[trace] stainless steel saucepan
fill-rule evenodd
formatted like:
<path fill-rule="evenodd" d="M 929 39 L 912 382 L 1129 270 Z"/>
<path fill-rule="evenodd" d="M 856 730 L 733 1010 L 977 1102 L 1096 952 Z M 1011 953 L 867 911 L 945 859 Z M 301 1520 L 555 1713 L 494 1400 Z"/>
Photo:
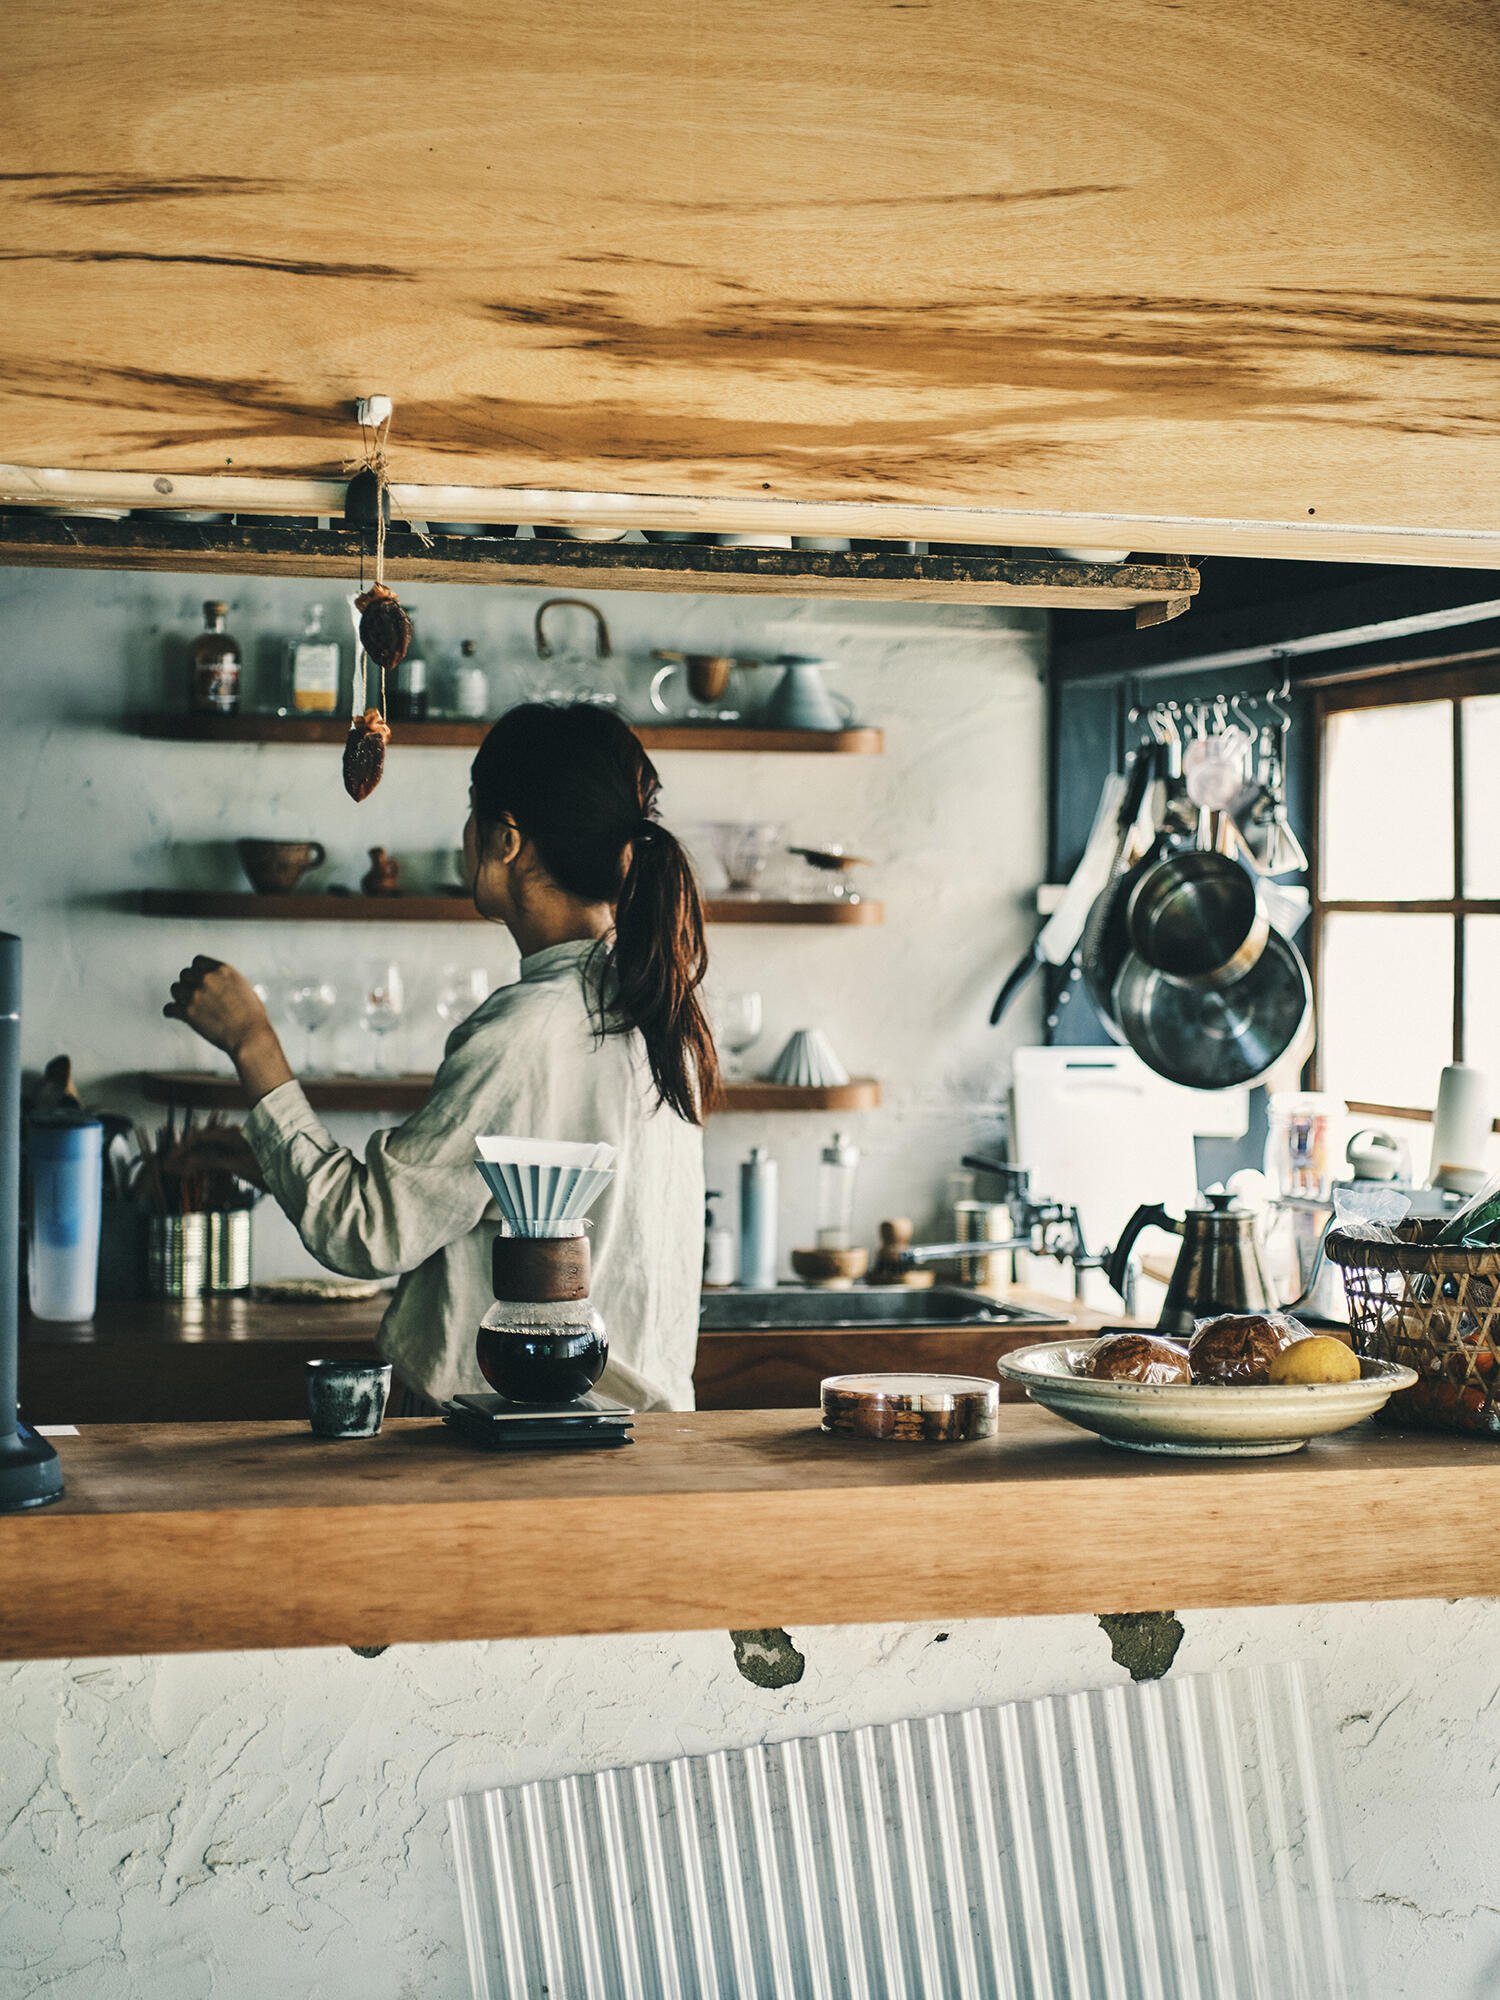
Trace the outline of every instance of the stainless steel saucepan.
<path fill-rule="evenodd" d="M 1196 1089 L 1223 1089 L 1256 1082 L 1296 1047 L 1308 1044 L 1312 1016 L 1310 982 L 1305 964 L 1292 943 L 1271 929 L 1259 958 L 1247 973 L 1226 986 L 1179 978 L 1148 964 L 1137 952 L 1128 953 L 1113 984 L 1113 1011 L 1127 1042 L 1153 1070 L 1173 1082 Z"/>

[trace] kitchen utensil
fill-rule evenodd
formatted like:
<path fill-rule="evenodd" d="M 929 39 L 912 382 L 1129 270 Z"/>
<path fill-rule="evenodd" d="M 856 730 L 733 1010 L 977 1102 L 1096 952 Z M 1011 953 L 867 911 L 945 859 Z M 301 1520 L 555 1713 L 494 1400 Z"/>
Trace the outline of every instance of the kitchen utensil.
<path fill-rule="evenodd" d="M 1217 1090 L 1259 1081 L 1309 1034 L 1312 1016 L 1309 975 L 1296 947 L 1272 928 L 1258 962 L 1241 978 L 1224 988 L 1181 981 L 1150 966 L 1136 953 L 1127 953 L 1113 984 L 1112 1011 L 1121 1035 L 1151 1068 L 1171 1081 L 1196 1089 Z"/>
<path fill-rule="evenodd" d="M 338 1305 L 378 1298 L 386 1288 L 379 1281 L 316 1277 L 262 1281 L 251 1286 L 249 1296 L 255 1303 L 284 1304 L 316 1303 Z"/>
<path fill-rule="evenodd" d="M 309 1359 L 305 1365 L 309 1422 L 314 1433 L 325 1438 L 341 1440 L 375 1437 L 380 1431 L 392 1381 L 392 1364 L 334 1359 Z"/>
<path fill-rule="evenodd" d="M 1111 773 L 1104 782 L 1084 851 L 1056 909 L 1006 979 L 990 1012 L 990 1025 L 997 1025 L 1010 1003 L 1039 964 L 1064 964 L 1073 954 L 1094 901 L 1106 885 L 1115 856 L 1119 832 L 1119 815 L 1126 796 L 1127 780 L 1122 774 Z"/>
<path fill-rule="evenodd" d="M 740 1168 L 740 1285 L 758 1289 L 773 1289 L 777 1282 L 778 1198 L 778 1164 L 759 1146 L 753 1146 Z"/>
<path fill-rule="evenodd" d="M 817 1247 L 821 1250 L 847 1252 L 853 1243 L 852 1224 L 854 1194 L 860 1160 L 859 1148 L 837 1131 L 821 1152 L 818 1173 Z"/>
<path fill-rule="evenodd" d="M 1432 1185 L 1467 1195 L 1477 1192 L 1485 1180 L 1483 1163 L 1490 1141 L 1494 1102 L 1491 1081 L 1485 1072 L 1468 1064 L 1450 1064 L 1442 1070 L 1434 1116 L 1429 1180 Z"/>
<path fill-rule="evenodd" d="M 95 1310 L 102 1210 L 103 1122 L 78 1108 L 60 1106 L 29 1123 L 25 1148 L 31 1191 L 28 1278 L 30 1309 L 35 1318 L 51 1322 L 83 1322 L 92 1319 Z"/>
<path fill-rule="evenodd" d="M 1108 1283 L 1122 1295 L 1131 1248 L 1142 1230 L 1151 1225 L 1184 1238 L 1157 1323 L 1160 1330 L 1179 1335 L 1190 1334 L 1198 1320 L 1226 1313 L 1272 1312 L 1279 1305 L 1262 1261 L 1254 1213 L 1235 1204 L 1226 1192 L 1209 1193 L 1207 1209 L 1189 1209 L 1180 1221 L 1158 1203 L 1139 1206 L 1114 1246 L 1107 1271 Z"/>
<path fill-rule="evenodd" d="M 712 1009 L 715 1038 L 726 1052 L 725 1078 L 731 1081 L 744 1075 L 744 1056 L 760 1037 L 763 1023 L 762 997 L 757 991 L 726 994 L 714 1003 Z"/>
<path fill-rule="evenodd" d="M 443 1407 L 444 1421 L 468 1442 L 489 1450 L 580 1450 L 618 1447 L 631 1443 L 633 1409 L 592 1389 L 570 1401 L 548 1404 L 519 1404 L 500 1395 L 462 1394 Z"/>
<path fill-rule="evenodd" d="M 576 1235 L 587 1212 L 614 1178 L 615 1149 L 607 1143 L 548 1141 L 486 1135 L 476 1138 L 477 1168 L 491 1190 L 507 1226 L 518 1237 L 538 1239 Z"/>
<path fill-rule="evenodd" d="M 1093 901 L 1078 940 L 1076 955 L 1084 986 L 1106 1030 L 1116 1039 L 1122 1039 L 1113 1017 L 1112 989 L 1115 975 L 1129 947 L 1126 913 L 1129 895 L 1135 880 L 1150 864 L 1155 852 L 1154 821 L 1148 796 L 1159 756 L 1155 745 L 1135 751 L 1128 769 L 1125 793 L 1116 818 L 1116 836 L 1103 887 Z M 1131 862 L 1131 848 L 1139 840 L 1145 843 L 1145 852 Z"/>
<path fill-rule="evenodd" d="M 790 1261 L 793 1272 L 808 1285 L 821 1289 L 846 1289 L 865 1275 L 871 1255 L 866 1247 L 818 1248 L 791 1250 Z"/>
<path fill-rule="evenodd" d="M 716 855 L 724 872 L 728 890 L 732 895 L 754 896 L 758 894 L 768 864 L 777 847 L 782 829 L 780 822 L 721 822 L 709 822 L 706 829 L 712 840 Z"/>
<path fill-rule="evenodd" d="M 264 894 L 284 894 L 292 892 L 306 871 L 322 866 L 327 857 L 323 843 L 315 841 L 281 841 L 258 839 L 239 839 L 236 844 L 241 863 L 256 892 Z"/>
<path fill-rule="evenodd" d="M 1390 1242 L 1354 1236 L 1334 1226 L 1323 1241 L 1327 1258 L 1340 1270 L 1357 1352 L 1414 1371 L 1404 1392 L 1392 1401 L 1387 1415 L 1392 1422 L 1500 1437 L 1500 1249 L 1448 1247 L 1434 1240 L 1445 1225 L 1437 1219 L 1399 1223 Z"/>
<path fill-rule="evenodd" d="M 1133 950 L 1150 966 L 1179 979 L 1219 986 L 1230 985 L 1256 965 L 1265 947 L 1270 921 L 1260 902 L 1254 878 L 1238 862 L 1211 850 L 1194 849 L 1166 856 L 1144 872 L 1135 883 L 1126 906 L 1126 925 Z"/>
<path fill-rule="evenodd" d="M 206 1265 L 204 1293 L 242 1293 L 249 1288 L 251 1267 L 251 1208 L 207 1211 Z"/>
<path fill-rule="evenodd" d="M 733 669 L 756 669 L 761 661 L 719 654 L 691 654 L 668 649 L 653 649 L 652 657 L 665 663 L 653 673 L 648 695 L 654 711 L 665 718 L 695 721 L 709 720 L 726 723 L 740 720 L 741 708 L 726 705 L 731 693 Z M 665 690 L 675 674 L 681 671 L 692 699 L 683 709 L 676 709 L 665 699 Z"/>
<path fill-rule="evenodd" d="M 1245 759 L 1251 747 L 1251 739 L 1244 730 L 1232 726 L 1198 737 L 1184 748 L 1182 762 L 1184 788 L 1193 802 L 1201 808 L 1217 811 L 1227 808 L 1243 790 L 1245 779 Z"/>
<path fill-rule="evenodd" d="M 208 1217 L 203 1211 L 180 1214 L 151 1214 L 147 1217 L 145 1290 L 147 1298 L 176 1299 L 201 1297 L 206 1287 L 208 1266 Z"/>
<path fill-rule="evenodd" d="M 808 871 L 808 891 L 800 884 L 794 888 L 794 899 L 857 903 L 862 902 L 862 894 L 854 884 L 852 870 L 869 865 L 867 858 L 849 853 L 839 844 L 821 847 L 791 846 L 787 851 L 805 863 Z"/>
<path fill-rule="evenodd" d="M 375 1049 L 372 1070 L 375 1075 L 387 1075 L 386 1038 L 399 1027 L 405 1009 L 404 980 L 399 962 L 379 961 L 367 966 L 362 1007 L 363 1024 L 374 1039 Z"/>
<path fill-rule="evenodd" d="M 1360 1128 L 1347 1142 L 1344 1156 L 1356 1179 L 1386 1183 L 1398 1178 L 1402 1155 L 1402 1144 L 1392 1134 L 1380 1128 Z"/>
<path fill-rule="evenodd" d="M 1033 1401 L 1117 1447 L 1175 1455 L 1215 1457 L 1260 1457 L 1302 1449 L 1310 1438 L 1344 1430 L 1381 1410 L 1393 1394 L 1416 1382 L 1414 1370 L 1383 1360 L 1362 1358 L 1360 1380 L 1342 1383 L 1297 1385 L 1154 1385 L 1094 1379 L 1078 1373 L 1093 1341 L 1066 1340 L 1021 1348 L 999 1358 L 1000 1373 L 1023 1386 Z"/>
<path fill-rule="evenodd" d="M 294 982 L 286 992 L 287 1008 L 293 1020 L 304 1031 L 306 1047 L 305 1073 L 313 1077 L 322 1073 L 319 1058 L 319 1035 L 333 1018 L 338 1005 L 338 988 L 332 981 L 314 977 Z"/>
<path fill-rule="evenodd" d="M 849 1082 L 849 1074 L 834 1052 L 826 1036 L 817 1027 L 796 1030 L 783 1048 L 769 1072 L 769 1081 L 797 1086 L 839 1087 Z"/>
<path fill-rule="evenodd" d="M 824 685 L 823 674 L 832 663 L 794 655 L 781 655 L 769 663 L 784 668 L 783 675 L 772 694 L 766 712 L 767 726 L 777 729 L 815 731 L 836 731 L 849 727 L 853 719 L 853 704 L 845 697 L 833 693 Z"/>
<path fill-rule="evenodd" d="M 590 1392 L 609 1356 L 605 1323 L 589 1299 L 591 1260 L 585 1222 L 574 1220 L 555 1224 L 547 1236 L 496 1237 L 492 1247 L 492 1278 L 495 1300 L 482 1319 L 476 1338 L 476 1359 L 485 1378 L 501 1397 L 519 1404 L 565 1404 Z"/>
<path fill-rule="evenodd" d="M 879 1443 L 952 1443 L 992 1437 L 998 1432 L 999 1386 L 983 1378 L 955 1375 L 894 1373 L 832 1376 L 821 1382 L 822 1431 Z"/>

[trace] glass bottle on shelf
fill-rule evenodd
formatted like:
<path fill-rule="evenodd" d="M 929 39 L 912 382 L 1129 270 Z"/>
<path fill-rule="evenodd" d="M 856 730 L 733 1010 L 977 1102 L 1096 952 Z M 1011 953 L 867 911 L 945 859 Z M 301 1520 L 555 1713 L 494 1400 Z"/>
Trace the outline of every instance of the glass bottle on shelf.
<path fill-rule="evenodd" d="M 392 717 L 399 721 L 421 721 L 427 718 L 429 703 L 427 668 L 415 634 L 415 613 L 412 607 L 406 606 L 407 614 L 413 625 L 413 637 L 407 653 L 397 668 L 396 687 L 392 703 Z"/>
<path fill-rule="evenodd" d="M 340 654 L 337 642 L 323 632 L 323 604 L 309 605 L 302 634 L 290 647 L 289 693 L 292 711 L 299 714 L 331 714 L 337 710 L 340 673 Z"/>
<path fill-rule="evenodd" d="M 816 1242 L 819 1249 L 844 1250 L 852 1247 L 853 1207 L 855 1184 L 860 1158 L 859 1150 L 839 1133 L 834 1133 L 831 1143 L 821 1153 L 818 1187 L 818 1221 Z"/>
<path fill-rule="evenodd" d="M 228 716 L 235 714 L 239 708 L 242 661 L 241 647 L 226 629 L 227 604 L 210 601 L 204 604 L 205 630 L 197 638 L 192 649 L 191 707 L 195 713 Z"/>
<path fill-rule="evenodd" d="M 453 708 L 456 715 L 465 719 L 483 720 L 488 718 L 491 706 L 488 676 L 476 658 L 477 646 L 473 639 L 465 639 L 460 646 L 461 659 L 453 674 Z"/>

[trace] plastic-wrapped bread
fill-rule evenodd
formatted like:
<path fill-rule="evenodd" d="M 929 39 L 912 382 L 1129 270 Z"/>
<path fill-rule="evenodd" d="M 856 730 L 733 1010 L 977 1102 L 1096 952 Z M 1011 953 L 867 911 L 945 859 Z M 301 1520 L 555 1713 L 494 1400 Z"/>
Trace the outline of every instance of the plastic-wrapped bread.
<path fill-rule="evenodd" d="M 1106 1335 L 1094 1343 L 1081 1364 L 1081 1373 L 1093 1379 L 1154 1385 L 1189 1382 L 1191 1378 L 1190 1361 L 1187 1348 L 1164 1337 L 1136 1331 L 1121 1331 Z"/>
<path fill-rule="evenodd" d="M 1251 1314 L 1229 1314 L 1199 1322 L 1188 1347 L 1193 1382 L 1208 1385 L 1262 1385 L 1268 1383 L 1271 1364 L 1285 1348 L 1308 1336 L 1308 1328 L 1280 1312 Z"/>

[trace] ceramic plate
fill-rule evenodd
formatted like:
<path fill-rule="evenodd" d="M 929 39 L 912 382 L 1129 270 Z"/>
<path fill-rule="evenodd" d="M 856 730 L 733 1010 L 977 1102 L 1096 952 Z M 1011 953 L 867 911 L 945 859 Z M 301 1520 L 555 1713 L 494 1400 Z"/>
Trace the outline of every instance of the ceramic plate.
<path fill-rule="evenodd" d="M 347 1303 L 376 1298 L 390 1288 L 381 1282 L 332 1278 L 307 1277 L 260 1282 L 250 1287 L 249 1296 L 255 1303 Z"/>
<path fill-rule="evenodd" d="M 1392 1393 L 1416 1383 L 1416 1373 L 1397 1364 L 1362 1358 L 1360 1380 L 1337 1384 L 1254 1386 L 1148 1385 L 1094 1380 L 1074 1373 L 1094 1342 L 1071 1339 L 1028 1346 L 1000 1358 L 1000 1374 L 1023 1385 L 1032 1400 L 1118 1447 L 1187 1455 L 1261 1456 L 1297 1451 L 1310 1437 L 1343 1430 L 1380 1410 Z"/>

